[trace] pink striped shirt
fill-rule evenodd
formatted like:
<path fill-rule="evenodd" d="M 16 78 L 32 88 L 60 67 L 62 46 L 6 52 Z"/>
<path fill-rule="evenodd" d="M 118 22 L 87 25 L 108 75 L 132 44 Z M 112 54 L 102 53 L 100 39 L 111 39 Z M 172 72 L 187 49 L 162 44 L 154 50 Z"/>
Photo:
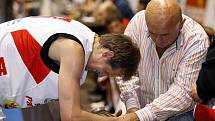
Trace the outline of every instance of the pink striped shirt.
<path fill-rule="evenodd" d="M 151 39 L 145 21 L 145 11 L 141 11 L 135 15 L 128 25 L 125 31 L 125 34 L 131 37 L 137 44 L 140 49 L 141 53 L 141 59 L 138 71 L 139 79 L 135 78 L 132 80 L 125 82 L 121 81 L 118 83 L 121 90 L 121 98 L 125 103 L 128 109 L 133 107 L 142 108 L 135 112 L 140 120 L 141 121 L 164 120 L 174 115 L 185 112 L 192 108 L 193 101 L 189 94 L 191 83 L 194 83 L 196 81 L 201 65 L 204 61 L 209 43 L 208 37 L 203 28 L 197 23 L 190 18 L 184 15 L 182 16 L 186 20 L 180 33 L 175 43 L 165 51 L 161 58 L 159 58 L 156 51 L 155 44 Z"/>

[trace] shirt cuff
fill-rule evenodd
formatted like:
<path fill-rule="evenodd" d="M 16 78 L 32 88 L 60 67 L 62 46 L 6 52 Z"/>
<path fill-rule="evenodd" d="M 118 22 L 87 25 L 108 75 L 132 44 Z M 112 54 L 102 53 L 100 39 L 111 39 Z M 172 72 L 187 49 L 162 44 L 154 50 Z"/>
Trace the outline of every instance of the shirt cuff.
<path fill-rule="evenodd" d="M 150 109 L 146 107 L 142 109 L 135 112 L 135 113 L 139 119 L 141 121 L 154 121 L 155 119 L 153 116 L 152 112 L 149 110 Z"/>
<path fill-rule="evenodd" d="M 140 106 L 140 105 L 137 99 L 135 98 L 129 98 L 126 102 L 126 104 L 127 110 L 133 108 L 138 108 L 139 110 Z"/>

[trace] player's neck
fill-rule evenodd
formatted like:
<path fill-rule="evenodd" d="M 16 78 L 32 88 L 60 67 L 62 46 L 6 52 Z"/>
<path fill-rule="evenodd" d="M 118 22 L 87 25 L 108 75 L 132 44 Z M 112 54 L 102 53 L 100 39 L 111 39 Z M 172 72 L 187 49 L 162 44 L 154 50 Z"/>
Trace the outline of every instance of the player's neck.
<path fill-rule="evenodd" d="M 100 36 L 99 38 L 98 34 L 95 34 L 93 45 L 92 51 L 89 57 L 89 59 L 87 65 L 86 70 L 92 70 L 93 65 L 95 62 L 95 52 L 96 54 L 99 47 L 100 43 L 99 45 Z"/>

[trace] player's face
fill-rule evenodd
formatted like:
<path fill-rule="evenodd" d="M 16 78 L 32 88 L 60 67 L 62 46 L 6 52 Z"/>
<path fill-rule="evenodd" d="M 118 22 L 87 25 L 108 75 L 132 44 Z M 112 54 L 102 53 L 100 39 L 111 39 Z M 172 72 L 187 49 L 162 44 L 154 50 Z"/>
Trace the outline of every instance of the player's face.
<path fill-rule="evenodd" d="M 101 65 L 96 67 L 96 72 L 99 74 L 97 75 L 101 77 L 104 76 L 108 76 L 112 77 L 121 76 L 123 75 L 123 69 L 113 69 L 110 64 L 106 61 L 104 61 L 99 64 Z"/>
<path fill-rule="evenodd" d="M 114 69 L 113 69 L 109 61 L 114 57 L 114 52 L 109 50 L 110 49 L 104 48 L 98 48 L 100 49 L 95 48 L 94 50 L 93 61 L 91 61 L 91 67 L 90 65 L 91 69 L 92 69 L 97 72 L 100 77 L 103 76 L 109 76 L 113 77 L 118 76 L 122 76 L 124 71 L 125 70 L 120 68 Z"/>

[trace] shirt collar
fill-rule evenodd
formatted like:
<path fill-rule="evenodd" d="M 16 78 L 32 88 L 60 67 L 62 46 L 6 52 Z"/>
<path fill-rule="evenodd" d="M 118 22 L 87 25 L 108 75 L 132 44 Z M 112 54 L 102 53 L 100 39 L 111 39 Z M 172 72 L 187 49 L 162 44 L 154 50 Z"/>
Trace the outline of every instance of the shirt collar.
<path fill-rule="evenodd" d="M 145 26 L 145 32 L 148 39 L 150 36 L 150 34 L 148 30 L 147 26 Z"/>
<path fill-rule="evenodd" d="M 179 34 L 176 41 L 176 48 L 177 50 L 180 49 L 180 48 L 182 45 L 181 33 L 179 33 Z"/>

